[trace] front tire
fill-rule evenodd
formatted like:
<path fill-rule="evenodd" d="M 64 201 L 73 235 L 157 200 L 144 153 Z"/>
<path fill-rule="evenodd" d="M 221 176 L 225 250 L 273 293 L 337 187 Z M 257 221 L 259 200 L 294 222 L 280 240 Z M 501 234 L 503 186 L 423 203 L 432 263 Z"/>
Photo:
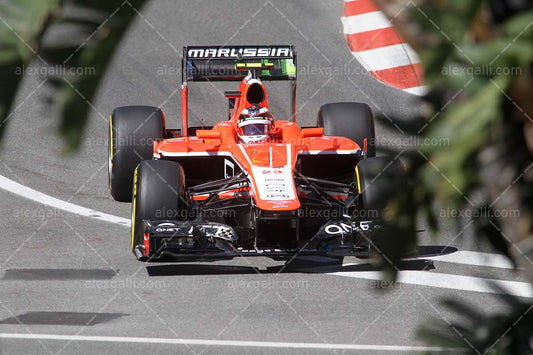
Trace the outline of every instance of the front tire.
<path fill-rule="evenodd" d="M 323 127 L 325 136 L 339 136 L 351 139 L 363 149 L 365 138 L 367 141 L 367 157 L 375 157 L 376 153 L 376 142 L 375 135 L 374 120 L 371 108 L 367 104 L 351 102 L 343 102 L 339 103 L 332 103 L 324 105 L 320 108 L 317 123 L 317 127 Z"/>
<path fill-rule="evenodd" d="M 405 184 L 405 174 L 403 165 L 399 159 L 395 159 L 391 157 L 385 156 L 383 157 L 373 157 L 361 160 L 355 168 L 357 188 L 360 198 L 360 206 L 366 213 L 380 217 L 387 204 L 400 190 Z"/>
<path fill-rule="evenodd" d="M 362 234 L 362 243 L 381 254 L 390 256 L 403 247 L 396 245 L 397 241 L 394 240 L 396 231 L 395 226 L 385 222 L 384 214 L 388 205 L 406 185 L 405 171 L 403 165 L 399 159 L 395 159 L 391 157 L 371 157 L 360 161 L 355 169 L 356 177 L 356 188 L 359 195 L 358 200 L 358 207 L 361 220 L 368 220 L 377 222 L 381 225 L 381 229 L 370 234 Z M 391 245 L 394 246 L 391 252 Z"/>
<path fill-rule="evenodd" d="M 185 182 L 183 169 L 178 163 L 164 160 L 145 160 L 138 165 L 134 172 L 133 187 L 132 221 L 131 230 L 131 249 L 140 260 L 148 258 L 146 251 L 144 241 L 144 227 L 143 220 L 149 220 L 153 219 L 164 220 L 181 220 L 186 219 L 187 203 L 185 192 Z"/>
<path fill-rule="evenodd" d="M 131 202 L 132 196 L 132 185 L 134 169 L 142 160 L 147 160 L 152 159 L 153 153 L 153 141 L 165 138 L 165 123 L 163 113 L 159 108 L 146 106 L 127 106 L 125 107 L 119 107 L 114 110 L 110 118 L 109 143 L 108 155 L 109 167 L 108 172 L 110 193 L 116 201 L 125 202 Z"/>

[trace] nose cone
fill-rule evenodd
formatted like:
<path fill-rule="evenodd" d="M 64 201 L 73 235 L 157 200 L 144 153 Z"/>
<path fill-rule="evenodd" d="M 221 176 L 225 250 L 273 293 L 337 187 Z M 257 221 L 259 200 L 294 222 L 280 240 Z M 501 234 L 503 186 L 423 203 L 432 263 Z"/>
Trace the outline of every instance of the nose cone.
<path fill-rule="evenodd" d="M 252 185 L 252 191 L 257 207 L 262 210 L 273 211 L 290 211 L 300 209 L 300 202 L 298 198 L 293 176 L 294 172 L 296 153 L 295 147 L 291 145 L 280 144 L 257 145 L 241 146 L 239 149 L 242 154 L 241 163 L 250 173 Z"/>

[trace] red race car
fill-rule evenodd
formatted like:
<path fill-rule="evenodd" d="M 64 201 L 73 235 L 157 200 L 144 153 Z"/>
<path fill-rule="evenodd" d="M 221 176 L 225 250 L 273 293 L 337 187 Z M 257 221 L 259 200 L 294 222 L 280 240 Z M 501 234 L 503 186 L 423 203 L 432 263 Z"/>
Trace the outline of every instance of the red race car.
<path fill-rule="evenodd" d="M 182 62 L 182 130 L 166 130 L 164 115 L 158 107 L 132 106 L 115 108 L 110 118 L 109 159 L 109 190 L 116 201 L 132 202 L 131 249 L 140 261 L 177 261 L 230 259 L 236 256 L 267 256 L 277 259 L 291 258 L 295 255 L 319 255 L 340 257 L 368 253 L 375 237 L 381 233 L 380 212 L 386 202 L 381 197 L 390 195 L 390 190 L 397 187 L 402 171 L 401 162 L 385 157 L 376 157 L 373 115 L 367 104 L 346 102 L 326 104 L 319 109 L 316 127 L 301 128 L 295 123 L 296 53 L 293 46 L 233 46 L 185 47 Z M 187 118 L 188 84 L 195 81 L 241 81 L 238 90 L 225 92 L 229 107 L 228 119 L 209 127 L 189 127 Z M 267 94 L 263 80 L 288 80 L 291 85 L 290 100 L 294 114 L 290 117 L 281 118 L 270 112 Z M 379 184 L 372 181 L 378 176 L 388 182 Z"/>

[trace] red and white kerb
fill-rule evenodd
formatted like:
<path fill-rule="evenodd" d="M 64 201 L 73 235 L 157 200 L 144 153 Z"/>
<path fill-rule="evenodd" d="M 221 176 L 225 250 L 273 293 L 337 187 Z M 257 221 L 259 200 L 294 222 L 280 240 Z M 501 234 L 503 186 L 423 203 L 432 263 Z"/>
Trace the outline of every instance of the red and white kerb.
<path fill-rule="evenodd" d="M 410 93 L 423 96 L 427 89 L 422 82 L 423 72 L 422 65 L 417 54 L 394 29 L 391 22 L 372 0 L 345 0 L 342 21 L 347 43 L 354 56 L 366 70 L 379 80 L 387 84 Z"/>

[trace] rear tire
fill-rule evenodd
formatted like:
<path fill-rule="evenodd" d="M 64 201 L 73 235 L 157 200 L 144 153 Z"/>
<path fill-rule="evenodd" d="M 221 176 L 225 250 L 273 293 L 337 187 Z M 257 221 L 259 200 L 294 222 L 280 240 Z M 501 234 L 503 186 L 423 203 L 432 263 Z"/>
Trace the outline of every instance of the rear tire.
<path fill-rule="evenodd" d="M 332 103 L 324 105 L 319 109 L 317 127 L 324 127 L 324 134 L 327 136 L 339 136 L 348 138 L 357 143 L 363 150 L 364 146 L 364 139 L 367 138 L 367 157 L 375 157 L 376 153 L 376 145 L 374 124 L 374 120 L 371 108 L 366 103 L 342 102 L 340 103 Z"/>
<path fill-rule="evenodd" d="M 144 248 L 144 227 L 143 220 L 157 219 L 160 220 L 182 220 L 186 218 L 187 201 L 185 195 L 185 186 L 184 173 L 182 168 L 178 163 L 164 160 L 145 160 L 140 163 L 135 170 L 134 174 L 131 237 L 131 248 L 134 253 L 137 246 Z"/>
<path fill-rule="evenodd" d="M 125 107 L 119 107 L 114 110 L 110 118 L 109 143 L 108 155 L 109 167 L 108 172 L 110 193 L 116 201 L 125 202 L 131 202 L 132 196 L 132 185 L 134 169 L 142 160 L 147 160 L 152 159 L 153 153 L 153 141 L 165 138 L 165 123 L 163 113 L 159 108 L 146 106 L 127 106 Z"/>

